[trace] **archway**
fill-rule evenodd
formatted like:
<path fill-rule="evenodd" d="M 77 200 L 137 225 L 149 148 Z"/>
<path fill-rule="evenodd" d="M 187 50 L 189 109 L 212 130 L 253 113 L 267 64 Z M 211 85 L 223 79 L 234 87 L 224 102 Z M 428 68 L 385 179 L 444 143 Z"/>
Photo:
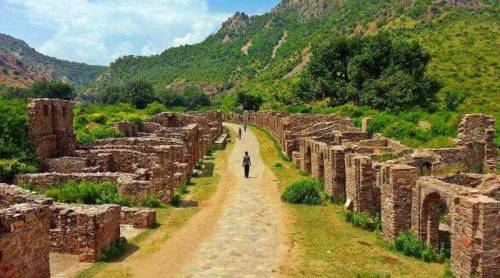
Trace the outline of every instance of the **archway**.
<path fill-rule="evenodd" d="M 448 207 L 444 199 L 436 192 L 426 196 L 422 204 L 422 217 L 420 223 L 420 235 L 424 241 L 436 251 L 444 251 L 449 257 L 450 245 L 450 224 Z"/>

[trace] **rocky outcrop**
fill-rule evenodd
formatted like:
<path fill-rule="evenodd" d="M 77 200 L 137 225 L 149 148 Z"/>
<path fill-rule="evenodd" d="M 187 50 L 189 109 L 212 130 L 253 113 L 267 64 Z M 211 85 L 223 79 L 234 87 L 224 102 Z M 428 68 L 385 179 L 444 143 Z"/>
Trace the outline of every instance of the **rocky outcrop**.
<path fill-rule="evenodd" d="M 228 42 L 233 41 L 237 37 L 241 35 L 245 35 L 248 27 L 251 22 L 251 18 L 246 14 L 242 12 L 237 12 L 225 22 L 223 24 L 221 30 L 225 35 L 223 42 Z"/>

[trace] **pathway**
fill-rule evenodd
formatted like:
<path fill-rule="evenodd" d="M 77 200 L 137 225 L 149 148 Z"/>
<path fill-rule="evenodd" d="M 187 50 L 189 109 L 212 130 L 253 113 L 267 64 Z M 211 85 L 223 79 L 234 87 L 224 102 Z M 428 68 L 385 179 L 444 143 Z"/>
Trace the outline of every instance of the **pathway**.
<path fill-rule="evenodd" d="M 270 277 L 277 276 L 281 265 L 286 264 L 288 246 L 285 224 L 286 217 L 280 200 L 276 178 L 269 167 L 265 167 L 259 152 L 259 141 L 249 129 L 240 140 L 233 138 L 236 142 L 224 166 L 215 171 L 221 177 L 215 195 L 208 201 L 200 204 L 201 210 L 151 254 L 144 254 L 140 251 L 113 265 L 113 271 L 98 274 L 98 277 L 259 277 Z M 245 151 L 249 152 L 252 160 L 251 179 L 243 178 L 242 158 Z M 239 125 L 227 124 L 227 127 L 237 131 Z M 165 235 L 157 234 L 156 236 L 162 237 Z"/>
<path fill-rule="evenodd" d="M 264 187 L 276 187 L 271 171 L 266 168 L 259 153 L 259 144 L 253 132 L 247 130 L 242 139 L 238 141 L 231 155 L 228 170 L 234 178 L 231 182 L 234 188 L 234 192 L 217 223 L 218 228 L 213 235 L 202 244 L 191 262 L 184 270 L 184 276 L 193 277 L 268 277 L 277 272 L 286 249 L 284 242 L 281 216 L 274 194 L 270 194 Z M 252 165 L 250 179 L 245 179 L 243 175 L 241 160 L 245 151 L 248 151 L 252 159 Z M 236 129 L 236 124 L 229 127 Z"/>

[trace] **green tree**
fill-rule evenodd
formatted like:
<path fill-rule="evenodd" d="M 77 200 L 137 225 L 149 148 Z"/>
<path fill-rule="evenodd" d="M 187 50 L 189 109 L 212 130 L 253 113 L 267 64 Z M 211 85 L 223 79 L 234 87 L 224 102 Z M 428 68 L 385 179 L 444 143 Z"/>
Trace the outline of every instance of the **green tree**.
<path fill-rule="evenodd" d="M 376 109 L 405 110 L 418 106 L 433 110 L 436 106 L 436 95 L 442 86 L 435 79 L 426 75 L 426 68 L 431 56 L 417 43 L 396 39 L 385 33 L 374 36 L 365 38 L 357 37 L 350 38 L 342 37 L 333 39 L 313 49 L 312 58 L 301 78 L 294 95 L 299 101 L 306 102 L 316 99 L 330 98 L 333 105 L 340 105 L 350 103 L 369 106 Z"/>
<path fill-rule="evenodd" d="M 263 103 L 263 101 L 262 97 L 253 95 L 246 92 L 241 91 L 237 93 L 237 104 L 241 106 L 242 106 L 243 110 L 247 110 L 258 111 Z"/>
<path fill-rule="evenodd" d="M 147 81 L 143 80 L 133 80 L 126 83 L 124 87 L 124 94 L 126 102 L 133 104 L 136 108 L 141 109 L 145 108 L 148 104 L 154 102 L 155 100 L 153 87 L 151 83 Z"/>
<path fill-rule="evenodd" d="M 29 97 L 42 98 L 49 98 L 69 100 L 74 99 L 75 95 L 74 89 L 72 85 L 63 82 L 55 81 L 48 81 L 43 81 L 37 82 L 32 85 L 29 93 Z"/>

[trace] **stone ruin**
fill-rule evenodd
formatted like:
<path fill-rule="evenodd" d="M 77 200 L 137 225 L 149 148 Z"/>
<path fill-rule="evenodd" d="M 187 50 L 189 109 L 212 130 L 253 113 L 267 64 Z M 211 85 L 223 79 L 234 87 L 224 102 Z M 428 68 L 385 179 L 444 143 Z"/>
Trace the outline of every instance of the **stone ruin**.
<path fill-rule="evenodd" d="M 267 129 L 279 140 L 284 152 L 297 167 L 323 182 L 326 191 L 336 200 L 345 200 L 345 208 L 356 212 L 382 216 L 382 238 L 392 241 L 402 232 L 413 231 L 435 250 L 448 237 L 451 245 L 451 268 L 456 277 L 500 277 L 500 177 L 494 174 L 496 170 L 497 147 L 494 141 L 495 125 L 492 117 L 480 114 L 469 114 L 464 116 L 459 126 L 459 135 L 453 148 L 415 150 L 378 134 L 368 134 L 367 129 L 371 119 L 363 119 L 361 128 L 356 128 L 352 120 L 330 115 L 297 114 L 264 112 L 245 112 L 245 115 L 229 114 L 224 116 L 226 121 L 258 125 Z"/>
<path fill-rule="evenodd" d="M 15 179 L 15 184 L 29 185 L 42 189 L 52 186 L 61 186 L 70 181 L 83 182 L 106 182 L 116 184 L 121 195 L 133 200 L 138 200 L 145 196 L 155 196 L 167 203 L 172 200 L 175 189 L 188 180 L 195 166 L 209 150 L 213 143 L 223 138 L 222 116 L 219 112 L 196 113 L 160 113 L 141 125 L 123 122 L 114 125 L 125 137 L 99 140 L 91 146 L 78 146 L 73 126 L 72 104 L 67 101 L 51 99 L 31 99 L 28 104 L 29 126 L 29 136 L 36 150 L 36 155 L 40 162 L 42 171 L 36 174 L 19 175 Z M 0 270 L 8 277 L 50 277 L 48 252 L 55 252 L 78 255 L 81 262 L 94 262 L 101 257 L 103 249 L 120 237 L 120 225 L 131 225 L 135 228 L 141 229 L 153 227 L 156 223 L 156 211 L 147 209 L 122 207 L 117 205 L 88 205 L 55 203 L 52 199 L 22 189 L 14 185 L 0 184 Z"/>

